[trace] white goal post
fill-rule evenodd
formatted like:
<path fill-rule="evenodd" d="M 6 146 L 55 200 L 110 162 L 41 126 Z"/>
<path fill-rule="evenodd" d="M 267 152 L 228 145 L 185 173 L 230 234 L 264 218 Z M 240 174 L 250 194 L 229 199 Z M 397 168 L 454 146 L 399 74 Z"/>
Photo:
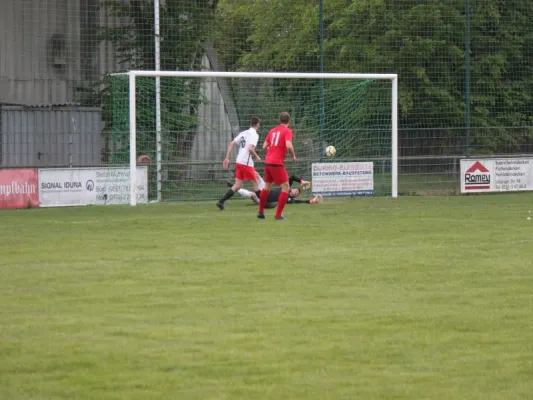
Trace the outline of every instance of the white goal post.
<path fill-rule="evenodd" d="M 130 176 L 130 205 L 134 207 L 137 203 L 137 186 L 136 131 L 136 77 L 160 77 L 221 78 L 244 78 L 297 79 L 359 79 L 390 80 L 392 88 L 391 109 L 391 139 L 392 144 L 391 153 L 391 194 L 394 199 L 398 196 L 398 81 L 397 74 L 363 73 L 286 73 L 264 72 L 228 72 L 206 71 L 147 71 L 133 70 L 126 73 L 118 73 L 112 75 L 129 75 L 129 132 L 130 146 L 129 150 Z M 161 178 L 161 154 L 156 155 L 156 166 L 158 186 L 159 191 Z M 158 154 L 161 150 L 159 131 L 156 136 Z"/>

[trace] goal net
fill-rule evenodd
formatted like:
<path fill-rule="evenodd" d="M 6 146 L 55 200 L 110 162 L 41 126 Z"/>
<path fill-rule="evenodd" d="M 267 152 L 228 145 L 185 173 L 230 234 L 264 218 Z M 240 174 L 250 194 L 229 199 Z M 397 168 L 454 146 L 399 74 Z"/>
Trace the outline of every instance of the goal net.
<path fill-rule="evenodd" d="M 109 97 L 104 111 L 108 128 L 108 165 L 113 166 L 129 166 L 131 174 L 131 198 L 130 204 L 135 205 L 137 198 L 159 201 L 208 200 L 218 198 L 225 189 L 225 183 L 234 179 L 235 152 L 229 170 L 222 166 L 228 144 L 239 132 L 248 128 L 251 117 L 255 115 L 261 119 L 259 150 L 269 129 L 277 125 L 280 112 L 285 111 L 290 114 L 297 162 L 285 162 L 289 173 L 313 181 L 313 192 L 329 195 L 356 195 L 397 196 L 397 75 L 371 74 L 238 73 L 223 72 L 131 71 L 110 76 Z M 145 174 L 147 196 L 139 196 L 139 173 Z M 335 146 L 337 152 L 334 157 L 327 157 L 324 149 L 329 145 Z M 364 170 L 364 184 L 355 176 Z M 256 163 L 257 172 L 262 173 L 262 163 Z M 259 155 L 265 157 L 261 149 Z"/>

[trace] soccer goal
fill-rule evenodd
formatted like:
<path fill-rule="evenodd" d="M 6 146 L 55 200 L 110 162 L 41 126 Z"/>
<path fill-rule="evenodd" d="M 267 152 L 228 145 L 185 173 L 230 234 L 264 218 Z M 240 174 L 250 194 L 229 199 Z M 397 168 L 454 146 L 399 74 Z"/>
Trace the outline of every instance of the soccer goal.
<path fill-rule="evenodd" d="M 241 131 L 249 127 L 250 118 L 255 115 L 261 119 L 259 150 L 268 131 L 277 125 L 280 111 L 290 112 L 297 163 L 287 162 L 288 173 L 313 179 L 313 192 L 334 196 L 398 196 L 397 106 L 398 88 L 396 74 L 303 73 L 173 71 L 130 71 L 109 76 L 109 96 L 104 111 L 108 128 L 107 161 L 110 166 L 128 166 L 130 173 L 130 203 L 133 207 L 138 201 L 207 200 L 218 198 L 225 189 L 224 184 L 234 178 L 233 168 L 223 169 L 222 164 L 228 144 Z M 336 148 L 336 156 L 328 157 L 324 151 L 329 144 Z M 261 174 L 263 165 L 256 162 L 256 168 Z M 140 180 L 139 173 L 148 175 Z"/>

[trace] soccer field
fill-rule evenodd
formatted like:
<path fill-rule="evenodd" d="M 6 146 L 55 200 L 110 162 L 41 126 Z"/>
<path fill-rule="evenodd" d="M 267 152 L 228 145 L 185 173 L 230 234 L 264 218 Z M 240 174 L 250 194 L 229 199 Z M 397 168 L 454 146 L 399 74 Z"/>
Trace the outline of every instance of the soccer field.
<path fill-rule="evenodd" d="M 229 200 L 223 213 L 212 202 L 164 205 L 40 209 L 0 212 L 0 399 L 484 399 L 531 399 L 533 388 L 533 220 L 526 219 L 533 208 L 532 193 L 482 196 L 376 198 L 328 201 L 318 205 L 286 205 L 284 221 L 275 221 L 269 209 L 266 221 L 255 219 L 256 207 L 247 200 Z"/>

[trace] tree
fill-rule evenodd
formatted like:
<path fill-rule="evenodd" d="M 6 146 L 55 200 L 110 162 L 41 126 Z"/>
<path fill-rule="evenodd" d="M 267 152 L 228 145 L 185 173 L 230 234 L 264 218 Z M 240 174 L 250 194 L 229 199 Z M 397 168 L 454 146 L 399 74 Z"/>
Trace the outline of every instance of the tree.
<path fill-rule="evenodd" d="M 160 66 L 162 70 L 195 70 L 199 69 L 209 31 L 216 7 L 216 0 L 166 0 L 160 2 Z M 102 3 L 102 7 L 105 13 L 121 22 L 113 26 L 102 26 L 100 30 L 100 39 L 112 43 L 121 63 L 128 66 L 128 69 L 155 70 L 154 17 L 154 0 L 131 0 L 127 3 L 121 0 L 109 0 Z M 161 78 L 161 132 L 163 144 L 163 160 L 168 161 L 182 157 L 188 153 L 193 141 L 197 121 L 196 110 L 201 100 L 199 96 L 199 82 L 180 79 Z M 129 144 L 125 139 L 129 126 L 127 109 L 118 110 L 116 105 L 123 101 L 128 92 L 119 78 L 107 78 L 112 83 L 111 92 L 107 84 L 102 94 L 104 117 L 116 140 L 120 147 L 114 154 L 117 162 L 128 156 Z M 151 78 L 137 78 L 137 98 L 140 105 L 137 109 L 138 153 L 147 154 L 155 158 L 155 80 Z"/>
<path fill-rule="evenodd" d="M 160 2 L 160 29 L 161 45 L 160 54 L 161 70 L 179 70 L 198 69 L 205 43 L 217 4 L 217 0 L 166 0 Z M 122 22 L 112 27 L 101 27 L 101 39 L 112 42 L 122 63 L 126 63 L 131 68 L 149 70 L 155 69 L 154 46 L 154 0 L 131 0 L 127 3 L 121 0 L 108 0 L 100 4 L 108 16 L 115 17 Z"/>
<path fill-rule="evenodd" d="M 526 0 L 485 0 L 473 3 L 471 36 L 472 46 L 472 99 L 465 99 L 465 2 L 461 0 L 442 1 L 438 0 L 325 0 L 325 70 L 331 72 L 393 72 L 399 75 L 400 136 L 407 140 L 414 152 L 451 152 L 455 154 L 464 150 L 465 123 L 466 115 L 465 101 L 471 101 L 474 142 L 480 151 L 489 152 L 515 150 L 530 140 L 532 121 L 533 66 L 532 61 L 533 30 L 530 22 L 533 17 L 533 4 Z M 286 1 L 272 0 L 220 0 L 218 13 L 228 21 L 241 21 L 246 28 L 238 31 L 235 37 L 227 27 L 222 29 L 220 49 L 228 69 L 280 71 L 318 71 L 318 3 L 301 0 Z M 490 134 L 482 127 L 494 127 Z"/>
<path fill-rule="evenodd" d="M 533 121 L 533 117 L 530 111 L 533 106 L 533 30 L 530 22 L 533 17 L 533 7 L 531 2 L 519 0 L 503 1 L 486 0 L 475 2 L 472 15 L 473 36 L 472 45 L 472 83 L 473 125 L 481 128 L 473 144 L 487 152 L 504 147 L 508 151 L 520 151 L 531 142 Z"/>

